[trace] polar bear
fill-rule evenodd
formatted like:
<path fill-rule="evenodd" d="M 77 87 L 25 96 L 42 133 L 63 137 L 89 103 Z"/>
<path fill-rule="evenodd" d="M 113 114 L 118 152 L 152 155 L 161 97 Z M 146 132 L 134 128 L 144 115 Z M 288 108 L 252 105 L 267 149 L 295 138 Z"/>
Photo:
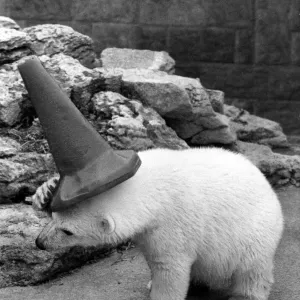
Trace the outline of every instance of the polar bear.
<path fill-rule="evenodd" d="M 138 153 L 143 163 L 134 177 L 103 193 L 79 203 L 63 211 L 53 213 L 51 221 L 42 231 L 35 242 L 39 248 L 49 250 L 64 246 L 117 244 L 129 238 L 133 239 L 140 248 L 146 259 L 152 274 L 152 285 L 150 296 L 151 300 L 183 300 L 186 296 L 190 280 L 206 284 L 212 288 L 226 291 L 231 300 L 267 300 L 273 280 L 273 258 L 283 230 L 283 220 L 281 206 L 273 189 L 258 168 L 242 155 L 218 148 L 195 148 L 184 150 L 154 149 Z M 52 179 L 39 188 L 33 199 L 35 206 L 42 209 L 51 197 L 51 190 L 58 180 Z"/>

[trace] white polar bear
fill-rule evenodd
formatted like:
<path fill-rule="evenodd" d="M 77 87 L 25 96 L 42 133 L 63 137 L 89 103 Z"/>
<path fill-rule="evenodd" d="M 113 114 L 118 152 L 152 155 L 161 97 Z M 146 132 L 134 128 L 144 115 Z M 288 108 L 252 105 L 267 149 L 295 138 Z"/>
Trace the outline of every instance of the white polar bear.
<path fill-rule="evenodd" d="M 117 244 L 131 237 L 141 249 L 152 272 L 152 286 L 150 296 L 152 300 L 183 300 L 186 296 L 190 280 L 205 283 L 212 288 L 226 289 L 231 300 L 267 300 L 273 280 L 273 257 L 283 231 L 283 218 L 280 204 L 275 193 L 262 173 L 249 161 L 241 155 L 217 148 L 199 148 L 183 150 L 156 149 L 138 153 L 143 163 L 135 176 L 108 191 L 80 203 L 64 211 L 52 213 L 52 220 L 41 232 L 36 242 L 40 248 L 49 250 L 64 246 L 100 244 Z M 49 188 L 56 182 L 52 180 L 39 188 L 33 200 L 37 207 L 42 208 L 44 203 L 49 201 Z"/>

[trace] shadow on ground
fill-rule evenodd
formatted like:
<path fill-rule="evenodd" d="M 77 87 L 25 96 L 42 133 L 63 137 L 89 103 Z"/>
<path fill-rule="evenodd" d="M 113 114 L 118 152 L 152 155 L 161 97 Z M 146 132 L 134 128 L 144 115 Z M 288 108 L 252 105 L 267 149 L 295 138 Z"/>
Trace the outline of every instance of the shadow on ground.
<path fill-rule="evenodd" d="M 132 249 L 124 253 L 115 253 L 111 256 L 101 261 L 76 270 L 65 276 L 52 281 L 48 283 L 32 287 L 16 287 L 0 289 L 0 300 L 99 300 L 145 300 L 149 299 L 149 293 L 146 286 L 150 278 L 150 274 L 147 266 L 141 254 L 136 249 Z M 275 283 L 271 294 L 269 300 L 300 300 L 300 188 L 288 187 L 277 191 L 282 204 L 286 223 L 284 235 L 276 255 L 275 272 Z M 193 290 L 186 300 L 225 300 L 223 296 L 203 290 Z"/>

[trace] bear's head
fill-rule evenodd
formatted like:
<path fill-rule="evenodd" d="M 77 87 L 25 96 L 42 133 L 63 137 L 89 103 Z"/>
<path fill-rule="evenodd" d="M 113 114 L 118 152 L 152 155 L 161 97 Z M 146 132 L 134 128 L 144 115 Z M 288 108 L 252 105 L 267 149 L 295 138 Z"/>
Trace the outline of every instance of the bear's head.
<path fill-rule="evenodd" d="M 101 205 L 93 205 L 95 201 L 91 200 L 77 204 L 63 211 L 52 213 L 52 219 L 43 229 L 36 240 L 37 247 L 43 250 L 54 250 L 63 247 L 70 247 L 80 245 L 85 246 L 115 244 L 120 242 L 116 231 L 115 218 L 109 213 L 105 211 Z"/>

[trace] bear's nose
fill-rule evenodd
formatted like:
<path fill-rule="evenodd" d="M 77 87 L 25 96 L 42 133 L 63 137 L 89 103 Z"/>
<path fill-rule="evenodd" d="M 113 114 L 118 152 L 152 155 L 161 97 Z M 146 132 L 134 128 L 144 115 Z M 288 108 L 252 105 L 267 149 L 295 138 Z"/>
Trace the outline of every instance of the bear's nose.
<path fill-rule="evenodd" d="M 37 239 L 36 237 L 35 243 L 36 245 L 39 249 L 44 250 L 46 249 L 43 243 L 39 237 Z"/>

